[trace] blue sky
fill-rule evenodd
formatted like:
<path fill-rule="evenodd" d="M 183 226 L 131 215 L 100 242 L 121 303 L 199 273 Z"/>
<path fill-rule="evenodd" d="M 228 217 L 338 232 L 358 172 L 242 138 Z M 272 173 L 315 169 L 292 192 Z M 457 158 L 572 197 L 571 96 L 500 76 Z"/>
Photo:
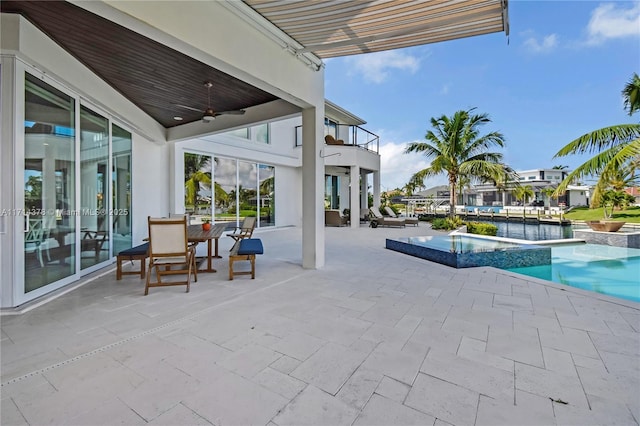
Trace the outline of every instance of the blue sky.
<path fill-rule="evenodd" d="M 473 108 L 490 116 L 492 122 L 482 128 L 483 133 L 499 130 L 506 137 L 505 162 L 518 171 L 564 165 L 574 168 L 588 158 L 575 156 L 553 159 L 554 154 L 567 143 L 590 131 L 616 124 L 639 122 L 638 114 L 631 118 L 624 112 L 621 91 L 634 72 L 640 73 L 640 2 L 552 1 L 527 1 L 509 0 L 510 36 L 499 33 L 404 49 L 325 60 L 325 97 L 367 121 L 365 128 L 381 137 L 381 190 L 403 187 L 413 173 L 428 166 L 429 161 L 422 155 L 402 153 L 408 142 L 423 140 L 432 117 L 449 116 L 458 110 Z M 447 183 L 443 176 L 426 182 L 427 187 Z"/>

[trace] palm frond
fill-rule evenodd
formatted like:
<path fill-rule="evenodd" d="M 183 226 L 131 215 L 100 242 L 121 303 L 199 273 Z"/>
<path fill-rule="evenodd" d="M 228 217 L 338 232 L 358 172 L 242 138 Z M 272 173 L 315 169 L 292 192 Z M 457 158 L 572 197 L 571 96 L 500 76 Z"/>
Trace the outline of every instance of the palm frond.
<path fill-rule="evenodd" d="M 556 153 L 553 158 L 561 157 L 572 154 L 593 153 L 615 146 L 628 143 L 640 137 L 640 124 L 622 124 L 608 127 L 586 134 L 572 141 Z"/>

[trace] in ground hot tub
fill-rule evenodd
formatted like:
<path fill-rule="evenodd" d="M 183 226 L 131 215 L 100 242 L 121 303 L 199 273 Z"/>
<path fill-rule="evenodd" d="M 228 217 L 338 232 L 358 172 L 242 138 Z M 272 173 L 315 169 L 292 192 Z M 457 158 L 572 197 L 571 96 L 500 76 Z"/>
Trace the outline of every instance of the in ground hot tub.
<path fill-rule="evenodd" d="M 551 248 L 542 246 L 487 239 L 465 235 L 447 235 L 445 236 L 430 236 L 386 239 L 386 248 L 392 250 L 450 266 L 458 268 L 485 266 L 491 266 L 504 269 L 528 266 L 546 265 L 551 263 Z"/>

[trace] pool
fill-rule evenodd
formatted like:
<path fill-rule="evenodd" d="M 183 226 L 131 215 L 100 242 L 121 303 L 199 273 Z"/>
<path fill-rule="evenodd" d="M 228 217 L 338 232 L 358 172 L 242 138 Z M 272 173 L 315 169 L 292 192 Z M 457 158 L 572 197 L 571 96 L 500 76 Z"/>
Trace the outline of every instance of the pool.
<path fill-rule="evenodd" d="M 640 302 L 640 249 L 607 246 L 596 244 L 563 244 L 551 247 L 551 264 L 524 267 L 502 268 L 510 271 L 542 279 L 633 301 Z"/>
<path fill-rule="evenodd" d="M 533 241 L 549 240 L 566 239 L 573 238 L 573 229 L 571 225 L 564 225 L 540 223 L 504 222 L 506 221 L 487 221 L 479 220 L 479 222 L 484 222 L 493 224 L 498 228 L 496 236 L 517 239 Z M 476 219 L 469 218 L 470 222 Z"/>
<path fill-rule="evenodd" d="M 445 235 L 441 236 L 432 236 L 386 239 L 386 248 L 406 254 L 454 267 L 461 268 L 484 266 L 493 266 L 504 269 L 518 267 L 551 264 L 551 249 L 548 247 L 487 239 L 465 235 Z"/>

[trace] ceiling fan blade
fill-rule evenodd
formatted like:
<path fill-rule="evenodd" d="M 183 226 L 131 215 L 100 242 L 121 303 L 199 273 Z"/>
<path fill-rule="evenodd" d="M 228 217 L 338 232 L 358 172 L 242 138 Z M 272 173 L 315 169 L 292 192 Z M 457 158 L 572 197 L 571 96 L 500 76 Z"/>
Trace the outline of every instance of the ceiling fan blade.
<path fill-rule="evenodd" d="M 174 104 L 175 106 L 186 109 L 199 112 L 202 112 L 202 109 L 192 107 L 184 105 L 178 104 Z"/>
<path fill-rule="evenodd" d="M 228 110 L 230 111 L 226 111 L 216 112 L 215 114 L 216 116 L 221 115 L 241 115 L 245 114 L 246 111 L 244 110 Z"/>

